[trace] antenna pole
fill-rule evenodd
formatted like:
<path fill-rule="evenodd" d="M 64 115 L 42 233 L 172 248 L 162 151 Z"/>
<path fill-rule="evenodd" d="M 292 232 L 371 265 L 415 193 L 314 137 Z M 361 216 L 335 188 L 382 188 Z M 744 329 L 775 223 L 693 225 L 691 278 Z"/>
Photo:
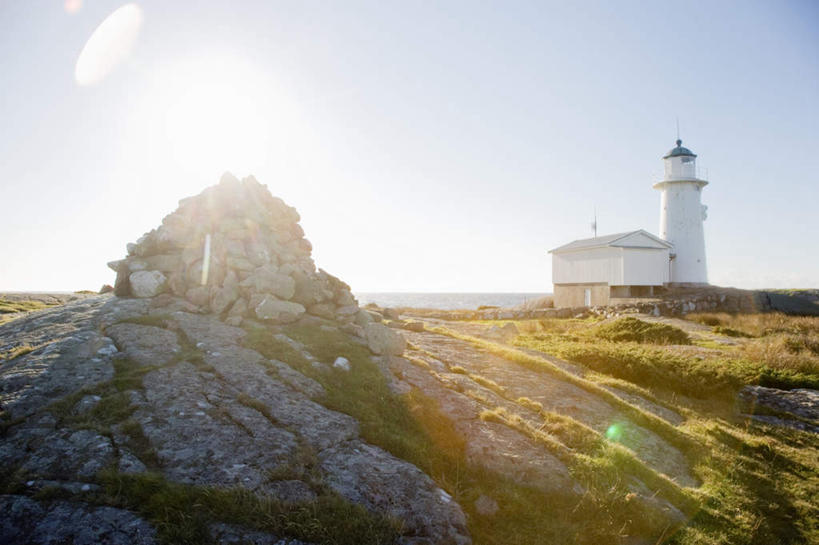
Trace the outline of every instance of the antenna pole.
<path fill-rule="evenodd" d="M 676 126 L 677 140 L 681 139 L 680 138 L 680 137 L 679 118 L 677 116 L 676 121 Z"/>
<path fill-rule="evenodd" d="M 596 205 L 594 208 L 594 212 L 593 221 L 591 225 L 595 239 L 597 236 L 597 224 L 596 209 Z"/>

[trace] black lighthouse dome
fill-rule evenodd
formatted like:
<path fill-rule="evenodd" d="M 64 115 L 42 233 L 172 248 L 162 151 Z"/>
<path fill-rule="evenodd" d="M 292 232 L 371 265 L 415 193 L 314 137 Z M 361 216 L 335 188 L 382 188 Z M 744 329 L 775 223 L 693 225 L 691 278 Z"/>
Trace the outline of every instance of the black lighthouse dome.
<path fill-rule="evenodd" d="M 682 142 L 679 138 L 676 142 L 676 147 L 672 148 L 667 154 L 662 157 L 665 159 L 672 157 L 684 156 L 693 157 L 698 157 L 692 151 L 687 148 L 681 146 Z"/>

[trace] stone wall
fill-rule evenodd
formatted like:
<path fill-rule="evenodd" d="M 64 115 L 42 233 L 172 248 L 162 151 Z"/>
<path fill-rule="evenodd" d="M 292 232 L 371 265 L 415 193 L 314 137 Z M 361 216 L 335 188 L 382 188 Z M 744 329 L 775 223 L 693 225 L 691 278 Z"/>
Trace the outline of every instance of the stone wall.
<path fill-rule="evenodd" d="M 521 319 L 566 318 L 593 314 L 607 316 L 638 313 L 651 314 L 658 316 L 681 316 L 693 312 L 726 312 L 730 313 L 783 312 L 789 314 L 819 315 L 819 304 L 813 299 L 809 289 L 805 297 L 780 292 L 756 291 L 714 287 L 676 290 L 660 298 L 611 299 L 611 304 L 588 307 L 577 305 L 561 308 L 527 309 L 528 310 L 502 308 L 471 311 L 423 311 L 426 317 L 450 320 L 498 320 Z M 412 314 L 411 310 L 407 310 L 406 314 Z M 557 289 L 555 301 L 557 305 Z"/>

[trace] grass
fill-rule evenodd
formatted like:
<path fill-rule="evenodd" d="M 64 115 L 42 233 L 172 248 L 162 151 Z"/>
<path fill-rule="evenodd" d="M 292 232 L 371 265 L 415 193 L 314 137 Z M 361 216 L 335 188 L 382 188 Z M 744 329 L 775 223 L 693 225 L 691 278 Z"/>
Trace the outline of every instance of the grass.
<path fill-rule="evenodd" d="M 143 389 L 142 378 L 149 372 L 155 370 L 156 366 L 141 366 L 128 359 L 116 359 L 114 363 L 114 377 L 109 381 L 83 388 L 48 405 L 45 409 L 58 419 L 58 426 L 79 429 L 91 429 L 103 435 L 112 436 L 112 427 L 129 420 L 134 411 L 130 403 L 130 390 Z M 86 396 L 98 396 L 100 400 L 85 412 L 77 413 L 75 409 L 78 402 Z"/>
<path fill-rule="evenodd" d="M 562 369 L 547 359 L 489 341 L 467 335 L 460 334 L 447 329 L 438 327 L 431 331 L 469 342 L 474 345 L 488 352 L 524 366 L 549 373 L 594 394 L 608 402 L 613 406 L 621 410 L 638 424 L 653 430 L 672 444 L 688 449 L 693 447 L 691 439 L 664 420 L 629 403 L 595 383 L 584 378 L 576 376 Z"/>
<path fill-rule="evenodd" d="M 590 334 L 597 338 L 613 342 L 632 342 L 668 345 L 691 344 L 691 340 L 688 334 L 680 328 L 667 324 L 655 322 L 648 322 L 632 317 L 627 317 L 604 323 L 592 329 Z"/>
<path fill-rule="evenodd" d="M 708 451 L 695 469 L 703 478 L 702 505 L 688 524 L 671 537 L 668 544 L 743 545 L 811 544 L 819 542 L 819 507 L 815 500 L 819 495 L 819 443 L 815 435 L 786 429 L 755 425 L 744 429 L 718 419 L 702 418 L 690 425 L 690 430 L 698 436 Z"/>
<path fill-rule="evenodd" d="M 717 325 L 713 327 L 713 332 L 718 335 L 739 338 L 743 337 L 746 338 L 751 338 L 754 336 L 747 333 L 730 327 Z"/>
<path fill-rule="evenodd" d="M 641 510 L 621 508 L 626 494 L 621 494 L 619 500 L 610 497 L 609 488 L 595 488 L 593 493 L 579 499 L 570 492 L 551 495 L 470 463 L 466 451 L 467 440 L 439 410 L 437 402 L 415 388 L 402 397 L 392 393 L 381 371 L 372 359 L 367 349 L 351 341 L 345 334 L 313 327 L 290 326 L 285 328 L 287 335 L 302 344 L 318 361 L 331 361 L 338 356 L 348 357 L 352 364 L 351 372 L 317 369 L 304 357 L 286 358 L 296 354 L 288 343 L 274 337 L 266 329 L 249 327 L 245 342 L 268 358 L 284 360 L 322 384 L 327 394 L 320 401 L 329 408 L 351 415 L 359 422 L 362 438 L 417 466 L 429 475 L 461 505 L 467 516 L 470 531 L 476 544 L 518 544 L 563 543 L 568 535 L 577 543 L 615 542 L 622 533 L 637 533 L 646 531 L 647 518 L 633 515 Z M 474 503 L 483 494 L 498 501 L 501 510 L 492 518 L 477 513 Z M 599 511 L 604 503 L 608 511 Z"/>
<path fill-rule="evenodd" d="M 16 301 L 12 301 L 4 299 L 0 299 L 0 314 L 6 314 L 39 310 L 55 305 L 35 300 Z"/>
<path fill-rule="evenodd" d="M 661 491 L 665 497 L 684 509 L 690 509 L 695 503 L 693 498 L 667 477 L 649 467 L 624 446 L 617 444 L 615 436 L 606 438 L 591 428 L 566 415 L 544 410 L 542 404 L 526 397 L 511 398 L 502 386 L 480 375 L 469 373 L 461 367 L 442 360 L 448 365 L 451 372 L 457 369 L 468 376 L 476 383 L 488 388 L 503 398 L 538 414 L 542 421 L 538 426 L 534 426 L 530 421 L 504 407 L 484 410 L 480 419 L 500 422 L 520 431 L 543 445 L 573 470 L 587 462 L 585 457 L 582 461 L 576 457 L 581 454 L 598 464 L 603 463 L 603 459 L 610 459 L 609 465 L 616 465 L 621 471 L 620 480 L 625 480 L 627 473 L 636 477 L 656 491 Z M 593 491 L 595 495 L 607 494 L 606 489 Z M 485 404 L 491 404 L 490 400 L 484 397 L 480 401 Z M 634 410 L 642 412 L 635 407 L 631 406 Z"/>
<path fill-rule="evenodd" d="M 20 313 L 29 312 L 43 309 L 58 305 L 60 303 L 47 303 L 36 300 L 14 301 L 4 299 L 0 299 L 0 324 L 3 324 L 19 317 Z"/>
<path fill-rule="evenodd" d="M 819 317 L 792 317 L 774 313 L 746 315 L 712 314 L 701 313 L 690 315 L 698 322 L 718 328 L 730 328 L 734 336 L 758 337 L 737 347 L 727 347 L 714 342 L 697 340 L 695 344 L 708 350 L 684 351 L 653 344 L 690 344 L 691 340 L 684 331 L 676 327 L 642 321 L 631 317 L 603 323 L 593 319 L 552 320 L 530 320 L 515 322 L 521 332 L 512 344 L 541 351 L 581 364 L 594 371 L 644 387 L 665 389 L 688 396 L 708 398 L 720 393 L 730 398 L 742 385 L 751 384 L 787 389 L 798 388 L 819 388 Z"/>
<path fill-rule="evenodd" d="M 687 316 L 692 320 L 712 327 L 715 333 L 727 336 L 750 339 L 742 343 L 739 351 L 743 357 L 771 368 L 786 371 L 790 370 L 798 373 L 819 375 L 819 317 L 791 316 L 780 313 L 734 314 L 722 313 L 697 313 Z"/>
<path fill-rule="evenodd" d="M 739 357 L 732 352 L 700 353 L 685 352 L 631 342 L 615 342 L 596 339 L 591 335 L 560 335 L 552 333 L 520 335 L 513 341 L 515 345 L 541 351 L 582 365 L 594 371 L 653 389 L 662 389 L 693 397 L 708 398 L 716 395 L 733 396 L 740 387 L 750 384 L 789 389 L 802 387 L 819 388 L 819 374 L 801 366 L 773 365 L 761 355 L 757 358 Z"/>
<path fill-rule="evenodd" d="M 367 511 L 364 507 L 349 502 L 329 490 L 323 490 L 314 501 L 299 503 L 285 503 L 270 497 L 260 497 L 244 489 L 201 487 L 169 482 L 157 473 L 126 475 L 107 470 L 98 477 L 105 490 L 98 500 L 102 503 L 132 510 L 141 514 L 156 527 L 161 542 L 169 544 L 193 544 L 212 543 L 208 527 L 213 522 L 219 521 L 318 544 L 347 545 L 374 545 L 393 542 L 397 536 L 399 527 L 397 522 Z"/>
<path fill-rule="evenodd" d="M 26 343 L 25 343 L 2 352 L 0 352 L 0 361 L 10 361 L 20 356 L 30 353 L 38 348 L 39 348 Z"/>
<path fill-rule="evenodd" d="M 675 531 L 669 529 L 655 542 L 679 545 L 761 545 L 819 543 L 819 446 L 819 438 L 815 434 L 751 423 L 732 414 L 710 415 L 712 398 L 699 400 L 697 410 L 677 409 L 689 417 L 681 427 L 686 439 L 676 443 L 692 464 L 693 473 L 704 483 L 695 491 L 683 491 L 684 497 L 689 496 L 696 508 L 690 511 L 690 522 Z M 611 494 L 592 494 L 588 501 L 598 508 L 600 524 L 609 524 L 607 517 L 628 509 L 628 489 L 623 486 L 623 468 L 640 475 L 640 468 L 629 467 L 634 458 L 625 449 L 611 452 L 609 443 L 595 451 L 595 438 L 561 415 L 552 420 L 544 419 L 544 426 L 538 429 L 559 442 L 576 447 L 575 461 L 570 467 L 575 478 L 594 489 L 611 487 Z M 447 332 L 453 336 L 470 340 L 484 350 L 503 356 L 512 361 L 535 368 L 543 363 L 524 358 L 503 346 Z M 518 405 L 540 412 L 543 407 L 530 399 L 517 399 Z M 521 425 L 522 419 L 506 416 L 513 427 Z M 662 496 L 673 497 L 674 487 L 665 487 Z M 715 401 L 715 406 L 725 409 L 723 401 Z M 581 327 L 574 327 L 575 335 L 582 334 Z M 651 488 L 669 484 L 653 482 Z M 545 371 L 555 373 L 554 369 L 544 366 Z"/>

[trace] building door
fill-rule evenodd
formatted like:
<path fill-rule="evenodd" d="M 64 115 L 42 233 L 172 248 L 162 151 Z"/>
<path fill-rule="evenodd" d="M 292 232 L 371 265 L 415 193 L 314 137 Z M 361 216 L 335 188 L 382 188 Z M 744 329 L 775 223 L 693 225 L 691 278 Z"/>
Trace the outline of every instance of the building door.
<path fill-rule="evenodd" d="M 591 306 L 591 288 L 585 288 L 584 293 L 584 306 L 588 306 L 587 307 Z"/>

